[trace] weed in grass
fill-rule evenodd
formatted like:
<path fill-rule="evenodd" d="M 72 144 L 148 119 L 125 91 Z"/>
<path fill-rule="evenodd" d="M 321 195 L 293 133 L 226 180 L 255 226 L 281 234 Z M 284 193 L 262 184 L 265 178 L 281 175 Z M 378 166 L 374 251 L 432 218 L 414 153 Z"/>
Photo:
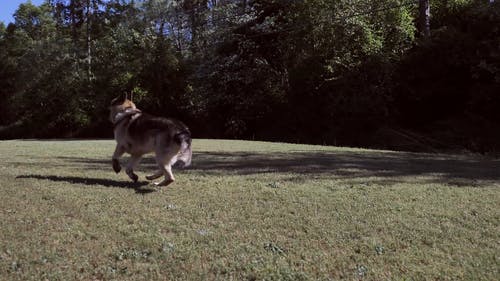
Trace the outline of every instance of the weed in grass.
<path fill-rule="evenodd" d="M 147 259 L 151 256 L 152 252 L 149 250 L 141 250 L 126 248 L 128 249 L 123 249 L 118 252 L 115 256 L 116 261 L 122 261 L 128 259 L 136 260 L 141 259 Z"/>
<path fill-rule="evenodd" d="M 268 186 L 272 188 L 280 188 L 280 186 L 281 186 L 279 182 L 271 182 L 273 183 L 269 183 Z"/>
<path fill-rule="evenodd" d="M 167 204 L 166 206 L 165 204 L 165 209 L 169 210 L 173 210 L 177 209 L 177 206 L 174 204 Z"/>
<path fill-rule="evenodd" d="M 163 242 L 160 249 L 161 252 L 173 252 L 175 250 L 175 246 L 174 243 L 170 242 Z"/>
<path fill-rule="evenodd" d="M 375 248 L 375 253 L 376 251 L 377 255 L 380 255 L 384 254 L 385 250 L 384 247 L 380 245 L 376 245 Z"/>
<path fill-rule="evenodd" d="M 268 251 L 272 252 L 272 253 L 281 255 L 285 254 L 285 250 L 280 247 L 274 243 L 272 242 L 268 242 L 264 244 L 264 249 L 266 249 Z"/>
<path fill-rule="evenodd" d="M 356 272 L 358 277 L 365 277 L 368 271 L 367 267 L 363 265 L 358 265 L 356 268 Z"/>
<path fill-rule="evenodd" d="M 197 233 L 202 236 L 206 236 L 206 235 L 210 234 L 210 231 L 209 231 L 205 229 L 201 229 L 197 230 Z"/>
<path fill-rule="evenodd" d="M 10 266 L 10 268 L 12 272 L 16 272 L 16 271 L 20 270 L 21 266 L 21 264 L 19 262 L 15 261 L 13 261 Z"/>

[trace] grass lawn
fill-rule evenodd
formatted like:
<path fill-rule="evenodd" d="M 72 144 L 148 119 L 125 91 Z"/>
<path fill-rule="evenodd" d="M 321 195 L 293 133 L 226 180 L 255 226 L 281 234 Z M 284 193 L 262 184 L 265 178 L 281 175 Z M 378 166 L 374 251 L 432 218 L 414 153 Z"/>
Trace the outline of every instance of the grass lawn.
<path fill-rule="evenodd" d="M 133 184 L 123 172 L 117 175 L 112 171 L 111 158 L 114 141 L 0 141 L 0 280 L 323 280 L 500 280 L 500 161 L 477 156 L 422 154 L 274 143 L 218 140 L 193 140 L 193 165 L 189 169 L 173 171 L 178 181 L 160 191 L 154 191 L 144 178 L 155 166 L 151 155 L 145 158 L 139 168 L 140 183 Z"/>

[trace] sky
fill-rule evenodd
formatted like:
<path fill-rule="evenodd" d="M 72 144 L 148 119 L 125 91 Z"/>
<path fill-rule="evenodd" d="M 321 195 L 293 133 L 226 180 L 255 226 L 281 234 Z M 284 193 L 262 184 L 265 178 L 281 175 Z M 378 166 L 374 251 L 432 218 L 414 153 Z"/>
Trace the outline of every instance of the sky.
<path fill-rule="evenodd" d="M 29 1 L 27 0 L 0 0 L 0 21 L 4 22 L 6 26 L 9 23 L 14 21 L 12 15 L 17 9 L 21 3 L 25 3 Z M 34 5 L 38 5 L 42 4 L 45 0 L 31 0 L 31 1 Z"/>

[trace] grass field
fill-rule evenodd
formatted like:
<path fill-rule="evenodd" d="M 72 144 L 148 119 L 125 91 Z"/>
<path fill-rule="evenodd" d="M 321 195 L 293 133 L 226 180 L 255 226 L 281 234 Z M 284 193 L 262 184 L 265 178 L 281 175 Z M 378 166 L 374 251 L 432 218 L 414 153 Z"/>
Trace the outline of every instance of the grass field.
<path fill-rule="evenodd" d="M 423 154 L 258 142 L 209 140 L 195 140 L 192 168 L 174 171 L 177 181 L 161 191 L 155 191 L 143 177 L 155 167 L 151 156 L 145 158 L 139 168 L 140 182 L 132 184 L 124 173 L 116 175 L 111 168 L 112 141 L 0 141 L 0 280 L 323 280 L 500 280 L 500 161 L 477 156 Z"/>

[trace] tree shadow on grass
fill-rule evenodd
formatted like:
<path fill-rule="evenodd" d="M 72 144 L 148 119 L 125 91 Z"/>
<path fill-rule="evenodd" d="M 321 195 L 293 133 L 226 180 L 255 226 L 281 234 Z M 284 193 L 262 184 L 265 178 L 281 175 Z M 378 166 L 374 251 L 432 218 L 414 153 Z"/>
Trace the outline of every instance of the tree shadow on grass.
<path fill-rule="evenodd" d="M 95 178 L 80 177 L 66 176 L 42 175 L 20 175 L 15 178 L 26 179 L 31 179 L 48 180 L 56 182 L 66 182 L 72 184 L 81 184 L 91 186 L 101 185 L 102 186 L 109 187 L 126 188 L 135 189 L 137 193 L 149 193 L 154 191 L 154 189 L 148 189 L 142 188 L 150 183 L 144 181 L 136 182 L 114 181 L 114 180 Z"/>
<path fill-rule="evenodd" d="M 496 182 L 500 181 L 500 161 L 477 156 L 463 155 L 430 154 L 382 151 L 295 151 L 287 153 L 277 152 L 206 152 L 202 151 L 194 153 L 192 166 L 187 169 L 189 173 L 220 176 L 229 175 L 288 174 L 293 173 L 295 178 L 290 180 L 305 180 L 313 178 L 336 179 L 351 181 L 361 181 L 365 179 L 371 182 L 385 184 L 394 184 L 406 180 L 414 182 L 414 177 L 426 177 L 425 181 L 421 179 L 415 183 L 442 183 L 461 186 L 478 186 L 492 181 Z M 65 157 L 60 159 L 64 161 L 69 165 L 88 165 L 87 168 L 104 169 L 110 165 L 108 159 L 94 159 Z M 151 157 L 146 156 L 141 162 L 140 169 L 156 169 L 156 164 Z M 178 170 L 174 173 L 182 172 Z"/>
<path fill-rule="evenodd" d="M 293 181 L 306 181 L 310 179 L 336 179 L 353 182 L 360 182 L 364 181 L 387 185 L 396 184 L 402 182 L 427 183 L 436 183 L 457 186 L 480 186 L 494 182 L 500 182 L 500 161 L 477 156 L 463 155 L 428 154 L 400 152 L 378 151 L 347 152 L 341 151 L 297 151 L 289 153 L 200 153 L 194 156 L 192 170 L 202 173 L 247 175 L 265 173 L 272 173 L 295 174 Z"/>

